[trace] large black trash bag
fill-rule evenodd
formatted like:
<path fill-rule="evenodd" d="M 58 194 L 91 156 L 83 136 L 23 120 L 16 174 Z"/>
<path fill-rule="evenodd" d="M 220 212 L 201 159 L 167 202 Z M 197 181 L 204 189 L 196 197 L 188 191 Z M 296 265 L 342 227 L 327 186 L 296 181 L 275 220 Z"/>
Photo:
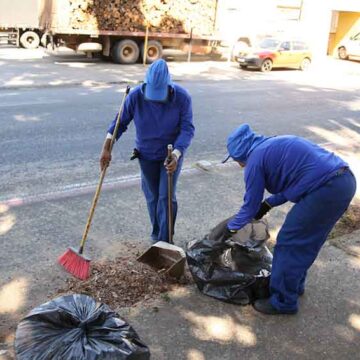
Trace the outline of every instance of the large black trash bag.
<path fill-rule="evenodd" d="M 227 224 L 229 219 L 222 222 L 218 225 L 202 240 L 190 242 L 187 246 L 186 256 L 190 271 L 196 284 L 201 292 L 207 295 L 226 302 L 244 305 L 252 303 L 257 299 L 261 298 L 265 298 L 269 296 L 269 283 L 271 272 L 272 255 L 264 243 L 269 237 L 267 222 L 263 220 L 259 221 L 254 221 L 246 226 L 230 239 L 224 243 L 219 240 L 224 228 Z"/>
<path fill-rule="evenodd" d="M 16 331 L 15 348 L 18 360 L 94 360 L 107 359 L 145 360 L 150 359 L 150 353 L 148 348 L 140 339 L 132 327 L 123 320 L 105 304 L 98 303 L 92 298 L 85 295 L 76 294 L 60 297 L 41 305 L 30 312 L 19 324 Z"/>

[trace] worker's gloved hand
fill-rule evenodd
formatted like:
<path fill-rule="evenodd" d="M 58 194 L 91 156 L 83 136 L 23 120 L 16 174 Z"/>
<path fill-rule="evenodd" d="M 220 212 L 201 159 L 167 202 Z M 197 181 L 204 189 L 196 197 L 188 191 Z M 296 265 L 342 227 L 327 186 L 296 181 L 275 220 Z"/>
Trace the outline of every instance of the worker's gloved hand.
<path fill-rule="evenodd" d="M 100 157 L 100 167 L 101 171 L 105 170 L 103 169 L 109 166 L 111 159 L 111 154 L 109 150 L 103 149 L 103 150 Z"/>
<path fill-rule="evenodd" d="M 224 230 L 220 238 L 220 241 L 223 242 L 227 241 L 229 239 L 235 234 L 238 232 L 235 230 L 231 230 L 226 226 L 224 229 Z"/>
<path fill-rule="evenodd" d="M 176 154 L 172 153 L 171 157 L 166 159 L 164 163 L 164 165 L 166 169 L 168 174 L 171 174 L 175 172 L 177 168 L 178 160 Z"/>
<path fill-rule="evenodd" d="M 263 216 L 267 214 L 270 210 L 272 207 L 265 201 L 264 200 L 261 204 L 261 206 L 258 212 L 254 218 L 255 220 L 259 220 L 263 218 Z"/>

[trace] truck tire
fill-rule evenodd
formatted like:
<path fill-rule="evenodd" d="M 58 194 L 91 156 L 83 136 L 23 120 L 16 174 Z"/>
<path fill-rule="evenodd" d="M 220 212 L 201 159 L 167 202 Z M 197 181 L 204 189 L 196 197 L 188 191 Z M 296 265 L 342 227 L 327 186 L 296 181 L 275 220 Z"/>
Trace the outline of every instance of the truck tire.
<path fill-rule="evenodd" d="M 133 64 L 138 60 L 140 51 L 138 46 L 136 42 L 132 40 L 128 39 L 124 40 L 122 40 L 115 43 L 112 49 L 112 56 L 113 60 L 115 63 L 124 64 Z"/>
<path fill-rule="evenodd" d="M 162 58 L 163 50 L 162 44 L 159 42 L 154 40 L 150 40 L 148 43 L 147 48 L 146 63 L 150 64 L 157 60 Z M 143 60 L 144 54 L 144 44 L 145 46 L 144 42 L 141 46 L 141 57 Z"/>
<path fill-rule="evenodd" d="M 20 43 L 23 48 L 30 49 L 34 49 L 39 47 L 40 42 L 40 38 L 38 34 L 36 32 L 32 31 L 27 31 L 23 33 L 20 38 Z"/>
<path fill-rule="evenodd" d="M 40 41 L 41 46 L 44 46 L 42 47 L 47 48 L 48 43 L 49 41 L 48 36 L 45 32 L 44 34 L 42 34 Z"/>

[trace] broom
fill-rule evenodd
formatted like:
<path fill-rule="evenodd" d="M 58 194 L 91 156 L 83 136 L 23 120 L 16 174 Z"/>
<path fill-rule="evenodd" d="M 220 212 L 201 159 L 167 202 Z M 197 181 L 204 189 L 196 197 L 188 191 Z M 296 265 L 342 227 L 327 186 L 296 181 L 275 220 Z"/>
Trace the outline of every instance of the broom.
<path fill-rule="evenodd" d="M 83 255 L 84 246 L 86 241 L 95 209 L 101 190 L 103 181 L 106 173 L 107 166 L 102 170 L 100 178 L 92 203 L 90 211 L 86 225 L 83 234 L 79 249 L 78 250 L 70 246 L 65 252 L 65 253 L 58 258 L 58 262 L 63 268 L 74 276 L 82 280 L 88 279 L 90 274 L 90 258 Z M 122 113 L 125 100 L 130 90 L 130 86 L 127 86 L 120 107 L 117 117 L 115 128 L 113 134 L 110 145 L 110 153 L 111 153 L 118 131 L 120 124 L 121 113 Z"/>

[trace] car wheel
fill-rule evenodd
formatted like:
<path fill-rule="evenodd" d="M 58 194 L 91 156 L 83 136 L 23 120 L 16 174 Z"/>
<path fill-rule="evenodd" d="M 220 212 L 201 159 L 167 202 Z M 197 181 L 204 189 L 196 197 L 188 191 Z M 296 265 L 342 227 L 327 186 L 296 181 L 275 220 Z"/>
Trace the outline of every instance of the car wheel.
<path fill-rule="evenodd" d="M 239 67 L 244 70 L 247 69 L 247 65 L 245 65 L 239 64 Z"/>
<path fill-rule="evenodd" d="M 340 47 L 338 50 L 338 57 L 343 60 L 349 59 L 348 58 L 347 52 L 345 47 Z"/>
<path fill-rule="evenodd" d="M 262 63 L 260 70 L 263 72 L 270 72 L 272 70 L 273 64 L 272 60 L 270 59 L 265 59 Z"/>
<path fill-rule="evenodd" d="M 309 69 L 311 62 L 312 61 L 308 58 L 304 58 L 301 63 L 300 65 L 300 69 L 303 71 L 305 71 Z"/>
<path fill-rule="evenodd" d="M 150 64 L 157 60 L 162 58 L 163 50 L 162 44 L 158 41 L 150 40 L 148 43 L 147 48 L 146 63 Z M 141 57 L 143 60 L 144 54 L 144 44 L 142 44 L 141 49 Z"/>
<path fill-rule="evenodd" d="M 124 64 L 133 64 L 138 60 L 140 52 L 139 48 L 136 42 L 132 40 L 128 39 L 124 40 L 122 40 L 115 43 L 112 49 L 112 56 L 113 60 L 115 63 Z"/>
<path fill-rule="evenodd" d="M 39 47 L 40 42 L 40 38 L 38 34 L 36 32 L 32 31 L 26 31 L 21 35 L 20 40 L 19 40 L 22 47 L 28 49 L 34 49 Z"/>

